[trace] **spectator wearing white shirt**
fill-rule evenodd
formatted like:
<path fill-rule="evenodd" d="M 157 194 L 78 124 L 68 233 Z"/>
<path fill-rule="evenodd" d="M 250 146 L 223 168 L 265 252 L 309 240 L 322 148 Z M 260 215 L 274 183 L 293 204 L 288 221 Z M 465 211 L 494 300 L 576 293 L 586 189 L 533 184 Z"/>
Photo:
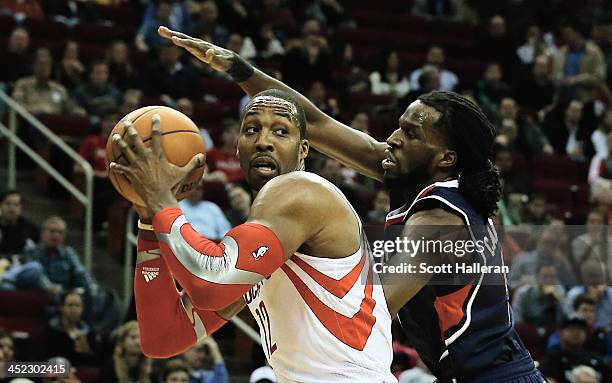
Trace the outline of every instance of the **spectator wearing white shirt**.
<path fill-rule="evenodd" d="M 588 180 L 591 187 L 591 196 L 595 201 L 604 203 L 605 204 L 612 202 L 612 157 L 608 148 L 612 148 L 612 132 L 607 134 L 607 148 L 605 155 L 597 154 L 592 158 L 589 170 Z"/>
<path fill-rule="evenodd" d="M 410 88 L 413 90 L 419 90 L 420 88 L 419 79 L 425 66 L 429 65 L 434 66 L 439 69 L 440 77 L 440 90 L 449 91 L 453 91 L 460 80 L 455 73 L 447 69 L 444 69 L 445 55 L 443 49 L 438 46 L 433 46 L 429 48 L 426 58 L 426 61 L 424 66 L 413 71 L 410 76 Z"/>
<path fill-rule="evenodd" d="M 410 82 L 402 72 L 401 74 L 399 57 L 397 51 L 391 51 L 386 57 L 386 63 L 384 68 L 380 71 L 375 71 L 370 74 L 371 92 L 377 95 L 390 95 L 396 98 L 401 98 L 407 95 L 410 90 Z"/>
<path fill-rule="evenodd" d="M 603 117 L 598 127 L 591 136 L 591 141 L 594 147 L 595 154 L 603 158 L 608 157 L 608 137 L 612 130 L 612 108 L 608 108 L 605 112 Z"/>
<path fill-rule="evenodd" d="M 218 205 L 210 201 L 202 200 L 202 194 L 203 190 L 201 184 L 186 198 L 178 203 L 186 218 L 194 229 L 200 234 L 214 241 L 218 241 L 222 239 L 227 232 L 231 229 L 231 225 Z"/>

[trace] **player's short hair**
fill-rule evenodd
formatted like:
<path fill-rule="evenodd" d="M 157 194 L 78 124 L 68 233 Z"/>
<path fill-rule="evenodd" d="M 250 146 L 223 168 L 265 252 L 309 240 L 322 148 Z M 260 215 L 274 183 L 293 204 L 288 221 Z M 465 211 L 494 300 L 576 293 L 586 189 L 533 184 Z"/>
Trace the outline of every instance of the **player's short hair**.
<path fill-rule="evenodd" d="M 162 382 L 165 382 L 168 376 L 173 373 L 178 371 L 182 371 L 189 375 L 190 375 L 190 371 L 188 366 L 183 360 L 179 359 L 173 359 L 168 361 L 164 367 L 162 375 Z"/>
<path fill-rule="evenodd" d="M 578 310 L 582 304 L 592 305 L 593 306 L 597 306 L 597 302 L 591 297 L 587 294 L 582 294 L 575 298 L 575 299 L 572 305 L 574 312 Z"/>
<path fill-rule="evenodd" d="M 306 139 L 307 137 L 306 119 L 304 110 L 301 104 L 293 97 L 288 93 L 284 91 L 277 89 L 269 89 L 258 93 L 252 97 L 251 101 L 242 113 L 241 121 L 244 115 L 250 104 L 256 97 L 261 96 L 265 96 L 279 98 L 290 103 L 295 106 L 297 113 L 295 117 L 297 121 L 298 126 L 300 133 L 300 139 Z"/>
<path fill-rule="evenodd" d="M 22 197 L 22 196 L 20 192 L 14 189 L 10 189 L 0 192 L 0 204 L 4 202 L 10 195 L 18 195 L 21 199 Z"/>

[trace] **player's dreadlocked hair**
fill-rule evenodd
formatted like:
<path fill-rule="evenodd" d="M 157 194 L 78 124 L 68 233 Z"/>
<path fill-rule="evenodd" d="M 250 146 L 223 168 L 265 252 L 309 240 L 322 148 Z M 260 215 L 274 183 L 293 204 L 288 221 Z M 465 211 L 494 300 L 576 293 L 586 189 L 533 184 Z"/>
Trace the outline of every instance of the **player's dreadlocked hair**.
<path fill-rule="evenodd" d="M 497 168 L 493 164 L 490 159 L 496 133 L 495 129 L 479 107 L 468 99 L 454 92 L 436 91 L 419 96 L 418 100 L 440 112 L 441 116 L 435 126 L 444 130 L 452 148 L 458 154 L 457 169 L 459 177 L 459 190 L 478 212 L 486 217 L 492 217 L 497 209 L 497 203 L 500 198 L 502 189 Z"/>

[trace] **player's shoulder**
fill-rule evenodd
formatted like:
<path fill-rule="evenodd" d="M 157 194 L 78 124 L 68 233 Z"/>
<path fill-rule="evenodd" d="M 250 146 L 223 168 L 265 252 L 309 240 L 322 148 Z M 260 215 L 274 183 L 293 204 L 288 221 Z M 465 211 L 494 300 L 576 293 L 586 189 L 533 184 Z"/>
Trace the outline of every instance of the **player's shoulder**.
<path fill-rule="evenodd" d="M 331 204 L 335 204 L 341 200 L 340 193 L 331 182 L 316 174 L 304 171 L 295 171 L 278 176 L 267 182 L 258 194 L 257 199 L 269 199 L 273 200 L 277 203 L 285 200 L 289 197 L 289 202 L 298 203 L 305 207 L 317 209 L 327 209 Z"/>
<path fill-rule="evenodd" d="M 462 218 L 455 213 L 440 207 L 429 209 L 421 210 L 412 215 L 406 224 L 417 225 L 440 225 L 459 226 L 466 225 Z"/>

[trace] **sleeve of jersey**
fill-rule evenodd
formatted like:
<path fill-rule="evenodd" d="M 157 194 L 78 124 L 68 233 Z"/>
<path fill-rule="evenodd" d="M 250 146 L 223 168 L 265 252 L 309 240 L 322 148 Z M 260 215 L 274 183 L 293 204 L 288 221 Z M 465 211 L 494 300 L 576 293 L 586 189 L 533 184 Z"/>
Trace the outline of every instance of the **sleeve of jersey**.
<path fill-rule="evenodd" d="M 143 353 L 148 357 L 157 358 L 168 358 L 182 353 L 194 345 L 201 338 L 213 333 L 227 322 L 214 311 L 197 310 L 183 303 L 184 296 L 179 293 L 165 261 L 161 257 L 156 259 L 143 262 L 136 266 L 134 282 L 136 309 Z M 157 242 L 144 240 L 138 236 L 138 251 L 159 251 L 159 246 Z M 186 307 L 190 308 L 190 316 L 188 313 Z"/>
<path fill-rule="evenodd" d="M 152 222 L 164 257 L 174 277 L 184 289 L 192 300 L 192 304 L 199 309 L 218 310 L 226 307 L 234 302 L 261 280 L 268 277 L 285 262 L 284 253 L 281 242 L 270 229 L 263 225 L 248 223 L 240 225 L 229 231 L 218 245 L 196 232 L 187 221 L 180 208 L 168 208 L 157 213 Z"/>

